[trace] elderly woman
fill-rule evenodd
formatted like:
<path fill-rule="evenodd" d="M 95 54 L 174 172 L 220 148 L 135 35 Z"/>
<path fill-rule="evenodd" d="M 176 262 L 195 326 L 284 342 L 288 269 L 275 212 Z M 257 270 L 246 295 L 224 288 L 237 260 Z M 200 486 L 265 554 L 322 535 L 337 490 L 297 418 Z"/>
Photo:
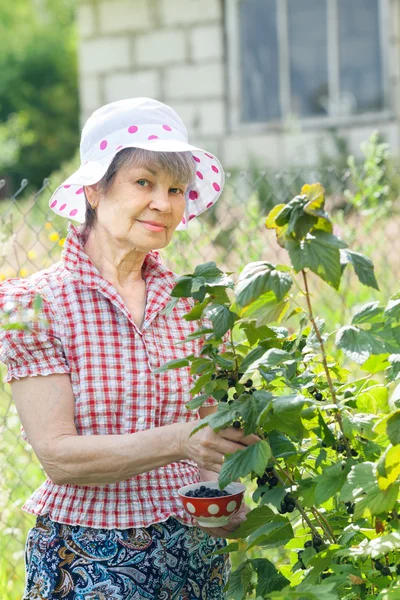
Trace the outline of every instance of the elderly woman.
<path fill-rule="evenodd" d="M 204 530 L 182 507 L 176 491 L 183 485 L 217 478 L 225 455 L 259 441 L 256 435 L 244 437 L 242 431 L 230 427 L 216 434 L 209 426 L 188 437 L 201 418 L 215 410 L 216 401 L 210 397 L 195 415 L 185 408 L 193 382 L 188 368 L 156 374 L 152 371 L 169 360 L 201 351 L 201 339 L 182 345 L 175 344 L 195 331 L 198 324 L 181 319 L 193 305 L 188 299 L 180 299 L 168 317 L 164 311 L 177 277 L 163 265 L 157 250 L 168 245 L 175 230 L 187 229 L 189 221 L 211 207 L 221 194 L 224 178 L 222 166 L 214 156 L 188 144 L 185 126 L 173 109 L 155 100 L 140 98 L 113 102 L 94 112 L 83 128 L 81 142 L 81 167 L 56 190 L 49 203 L 55 214 L 78 221 L 82 226 L 69 225 L 61 261 L 25 279 L 13 278 L 0 285 L 1 306 L 12 302 L 18 307 L 31 307 L 36 294 L 42 295 L 41 319 L 34 321 L 30 329 L 1 331 L 1 359 L 8 367 L 7 377 L 22 424 L 22 436 L 31 444 L 48 478 L 23 505 L 23 510 L 36 516 L 36 526 L 29 531 L 25 552 L 26 584 L 24 598 L 137 600 L 142 599 L 220 599 L 231 568 L 228 554 L 209 556 L 215 550 L 225 547 L 227 538 L 246 516 L 246 507 L 226 526 Z"/>

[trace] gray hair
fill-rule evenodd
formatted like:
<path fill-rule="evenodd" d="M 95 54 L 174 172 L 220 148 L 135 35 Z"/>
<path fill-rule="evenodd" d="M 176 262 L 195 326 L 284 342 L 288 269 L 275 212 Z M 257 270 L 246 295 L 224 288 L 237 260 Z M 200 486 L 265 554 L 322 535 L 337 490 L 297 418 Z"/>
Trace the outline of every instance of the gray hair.
<path fill-rule="evenodd" d="M 128 166 L 134 167 L 145 166 L 158 170 L 167 172 L 170 177 L 177 181 L 184 183 L 191 183 L 195 177 L 196 168 L 191 152 L 161 152 L 153 151 L 137 148 L 125 148 L 115 155 L 106 173 L 99 182 L 98 187 L 100 193 L 104 195 L 110 188 L 118 171 L 123 167 Z M 97 217 L 96 210 L 92 208 L 85 195 L 85 202 L 86 206 L 85 221 L 79 229 L 85 241 L 89 233 L 97 221 Z"/>

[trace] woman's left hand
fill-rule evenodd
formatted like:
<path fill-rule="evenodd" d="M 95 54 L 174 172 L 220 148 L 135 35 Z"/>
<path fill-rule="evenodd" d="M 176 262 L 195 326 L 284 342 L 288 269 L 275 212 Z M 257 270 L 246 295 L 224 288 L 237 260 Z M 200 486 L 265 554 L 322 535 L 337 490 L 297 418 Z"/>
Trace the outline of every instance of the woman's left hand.
<path fill-rule="evenodd" d="M 248 512 L 250 512 L 251 509 L 243 502 L 238 512 L 233 515 L 228 524 L 223 527 L 206 527 L 200 526 L 197 522 L 197 526 L 203 531 L 211 536 L 215 537 L 224 538 L 231 538 L 230 534 L 234 531 L 238 529 L 241 524 L 246 520 Z"/>

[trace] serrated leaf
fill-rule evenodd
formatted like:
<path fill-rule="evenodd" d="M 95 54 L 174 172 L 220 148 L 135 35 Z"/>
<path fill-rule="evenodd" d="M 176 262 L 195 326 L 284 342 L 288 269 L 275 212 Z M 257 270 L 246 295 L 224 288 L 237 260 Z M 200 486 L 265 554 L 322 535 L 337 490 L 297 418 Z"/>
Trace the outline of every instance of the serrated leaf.
<path fill-rule="evenodd" d="M 293 360 L 293 355 L 283 350 L 276 348 L 270 348 L 265 354 L 262 359 L 261 363 L 264 368 L 272 368 L 277 366 L 289 360 Z"/>
<path fill-rule="evenodd" d="M 238 566 L 237 569 L 230 574 L 228 583 L 229 585 L 228 590 L 229 598 L 233 600 L 243 600 L 247 595 L 253 572 L 249 561 L 246 561 Z"/>
<path fill-rule="evenodd" d="M 261 478 L 272 455 L 269 443 L 261 439 L 260 441 L 247 447 L 243 450 L 238 450 L 232 454 L 227 453 L 219 475 L 219 480 L 220 488 L 223 489 L 230 483 L 240 477 L 244 477 L 253 471 Z"/>
<path fill-rule="evenodd" d="M 393 299 L 388 302 L 384 312 L 384 316 L 388 318 L 392 318 L 397 320 L 400 319 L 400 299 Z"/>
<path fill-rule="evenodd" d="M 276 568 L 268 559 L 264 558 L 258 559 L 250 559 L 253 569 L 257 574 L 257 580 L 256 594 L 262 598 L 266 598 L 266 595 L 274 591 L 278 591 L 284 588 L 289 582 Z"/>
<path fill-rule="evenodd" d="M 279 269 L 279 266 L 275 266 L 270 263 L 262 261 L 247 264 L 240 274 L 235 292 L 237 304 L 244 307 L 249 305 L 261 295 L 266 292 L 272 291 L 275 295 L 278 301 L 282 300 L 290 288 L 293 282 L 290 274 L 285 270 Z"/>
<path fill-rule="evenodd" d="M 282 319 L 289 305 L 288 300 L 284 299 L 282 302 L 278 302 L 274 293 L 271 291 L 263 294 L 249 305 L 240 310 L 239 315 L 241 318 L 245 318 L 250 320 L 255 319 L 257 327 L 268 325 L 272 322 Z"/>
<path fill-rule="evenodd" d="M 364 413 L 373 413 L 371 414 L 385 413 L 389 413 L 388 396 L 388 387 L 381 385 L 374 385 L 368 388 L 364 388 L 362 392 L 357 397 L 357 408 Z"/>
<path fill-rule="evenodd" d="M 246 520 L 242 522 L 238 529 L 234 530 L 230 535 L 230 539 L 246 538 L 259 528 L 265 524 L 273 521 L 278 517 L 271 509 L 266 506 L 258 506 L 249 512 L 246 516 Z"/>
<path fill-rule="evenodd" d="M 182 317 L 187 321 L 190 321 L 197 320 L 201 319 L 204 310 L 210 302 L 212 300 L 208 298 L 203 302 L 199 303 L 201 302 L 196 303 L 194 307 L 186 314 Z"/>
<path fill-rule="evenodd" d="M 363 516 L 365 512 L 375 515 L 388 512 L 393 508 L 396 502 L 399 489 L 399 484 L 393 484 L 385 490 L 380 490 L 377 479 L 377 465 L 371 462 L 364 462 L 364 463 L 353 465 L 348 475 L 346 483 L 342 486 L 341 497 L 341 501 L 350 501 L 355 503 L 354 518 L 357 519 Z"/>
<path fill-rule="evenodd" d="M 316 505 L 318 506 L 324 503 L 340 491 L 346 480 L 349 471 L 348 469 L 342 470 L 342 466 L 340 462 L 324 469 L 321 475 L 316 478 L 317 482 L 315 490 L 315 497 Z"/>
<path fill-rule="evenodd" d="M 291 440 L 284 435 L 280 431 L 273 430 L 268 434 L 268 438 L 274 458 L 281 458 L 285 457 L 292 456 L 298 453 L 296 446 L 291 442 Z"/>
<path fill-rule="evenodd" d="M 268 229 L 279 229 L 279 227 L 281 227 L 276 224 L 276 218 L 282 210 L 286 208 L 287 205 L 282 203 L 283 204 L 278 204 L 273 207 L 267 216 L 266 220 L 265 225 Z"/>
<path fill-rule="evenodd" d="M 189 410 L 193 410 L 197 409 L 201 406 L 203 405 L 204 401 L 208 399 L 210 395 L 206 394 L 202 394 L 202 395 L 197 396 L 184 405 Z"/>
<path fill-rule="evenodd" d="M 277 430 L 282 432 L 297 440 L 301 440 L 304 434 L 305 429 L 300 416 L 305 400 L 303 396 L 294 394 L 292 395 L 282 396 L 274 398 L 272 405 L 273 410 L 266 415 L 267 418 L 263 421 L 262 426 L 266 431 Z"/>
<path fill-rule="evenodd" d="M 377 472 L 378 470 L 378 484 L 381 490 L 386 490 L 391 484 L 396 482 L 400 476 L 400 445 L 392 446 L 391 444 L 378 463 Z M 380 472 L 381 460 L 383 459 L 383 473 Z"/>
<path fill-rule="evenodd" d="M 214 304 L 208 306 L 205 312 L 207 317 L 210 319 L 213 325 L 215 337 L 221 340 L 228 330 L 232 328 L 235 322 L 237 315 L 229 310 L 226 306 Z"/>
<path fill-rule="evenodd" d="M 330 285 L 338 290 L 342 272 L 340 262 L 340 256 L 339 249 L 347 245 L 334 235 L 320 230 L 314 230 L 307 234 L 306 238 L 300 242 L 288 240 L 287 247 L 292 263 L 294 270 L 298 272 L 306 268 L 310 269 Z"/>
<path fill-rule="evenodd" d="M 384 310 L 383 307 L 379 306 L 379 301 L 365 303 L 354 315 L 352 319 L 352 324 L 356 325 L 364 323 L 370 323 L 379 322 L 383 320 L 383 314 Z"/>
<path fill-rule="evenodd" d="M 374 266 L 372 260 L 360 253 L 346 249 L 341 249 L 340 252 L 342 266 L 346 266 L 349 262 L 352 265 L 359 280 L 362 284 L 375 289 L 379 291 L 379 287 L 375 277 Z"/>
<path fill-rule="evenodd" d="M 168 370 L 180 368 L 186 366 L 188 366 L 190 363 L 188 359 L 184 358 L 185 359 L 177 359 L 169 361 L 168 362 L 153 370 L 153 373 L 156 374 L 164 372 Z"/>
<path fill-rule="evenodd" d="M 171 292 L 171 297 L 190 297 L 192 293 L 192 289 L 193 277 L 191 276 L 181 276 L 177 281 L 174 287 Z"/>
<path fill-rule="evenodd" d="M 388 419 L 387 424 L 387 434 L 391 442 L 394 446 L 400 444 L 400 410 L 398 410 Z"/>
<path fill-rule="evenodd" d="M 253 533 L 247 540 L 246 552 L 255 546 L 259 546 L 265 548 L 276 548 L 284 545 L 293 538 L 294 533 L 289 521 L 285 517 L 276 516 L 272 522 L 265 524 Z"/>
<path fill-rule="evenodd" d="M 363 363 L 368 359 L 371 354 L 381 354 L 384 350 L 383 343 L 368 332 L 353 326 L 344 326 L 337 333 L 335 342 L 338 347 L 341 348 L 346 355 L 359 364 Z"/>
<path fill-rule="evenodd" d="M 212 281 L 220 277 L 223 273 L 216 265 L 215 261 L 209 261 L 211 262 L 204 263 L 196 266 L 194 273 L 194 278 L 203 278 L 208 281 L 208 279 Z"/>

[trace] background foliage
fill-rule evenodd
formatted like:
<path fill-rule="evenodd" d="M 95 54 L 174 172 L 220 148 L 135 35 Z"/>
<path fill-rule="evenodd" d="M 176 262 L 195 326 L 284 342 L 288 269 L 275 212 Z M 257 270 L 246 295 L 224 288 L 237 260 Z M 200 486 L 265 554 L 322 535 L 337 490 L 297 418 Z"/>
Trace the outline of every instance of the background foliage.
<path fill-rule="evenodd" d="M 24 177 L 37 186 L 75 152 L 79 142 L 79 117 L 76 50 L 77 40 L 74 19 L 76 0 L 19 0 L 15 2 L 2 2 L 0 12 L 0 145 L 2 150 L 0 156 L 0 177 L 7 175 L 12 190 Z"/>

